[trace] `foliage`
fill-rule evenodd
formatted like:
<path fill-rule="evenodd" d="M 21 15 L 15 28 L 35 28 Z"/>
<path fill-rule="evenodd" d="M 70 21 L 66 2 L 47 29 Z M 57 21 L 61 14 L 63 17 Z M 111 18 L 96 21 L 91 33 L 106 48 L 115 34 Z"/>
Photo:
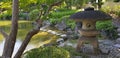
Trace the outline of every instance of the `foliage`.
<path fill-rule="evenodd" d="M 101 9 L 101 10 L 109 14 L 114 14 L 120 17 L 120 5 L 116 5 L 112 7 L 107 6 L 102 8 Z"/>
<path fill-rule="evenodd" d="M 34 20 L 37 19 L 37 18 L 39 14 L 39 10 L 37 9 L 32 10 L 29 14 L 30 20 Z"/>
<path fill-rule="evenodd" d="M 66 5 L 67 9 L 68 7 L 69 9 L 73 6 L 77 8 L 82 8 L 82 6 L 84 6 L 87 2 L 88 4 L 89 0 L 80 0 L 82 1 L 76 0 L 65 0 Z"/>
<path fill-rule="evenodd" d="M 76 12 L 76 10 L 67 10 L 63 11 L 62 9 L 62 11 L 56 10 L 58 12 L 53 12 L 48 16 L 51 18 L 62 18 L 63 16 L 67 16 L 72 14 Z"/>
<path fill-rule="evenodd" d="M 67 26 L 70 26 L 70 28 L 74 29 L 76 25 L 75 22 L 76 21 L 71 20 L 67 20 L 66 22 Z"/>
<path fill-rule="evenodd" d="M 105 30 L 109 30 L 110 28 L 110 30 L 114 28 L 113 24 L 112 26 L 112 21 L 110 20 L 108 21 L 104 21 L 104 22 L 102 21 L 98 21 L 96 24 L 96 28 L 99 30 L 104 29 Z"/>
<path fill-rule="evenodd" d="M 0 2 L 0 10 L 1 8 L 0 13 L 0 19 L 11 19 L 12 14 L 11 3 L 12 2 Z"/>
<path fill-rule="evenodd" d="M 75 22 L 71 20 L 69 20 L 69 16 L 74 13 L 76 12 L 76 10 L 72 10 L 64 8 L 60 9 L 55 10 L 55 12 L 52 12 L 49 16 L 50 19 L 48 20 L 53 24 L 55 24 L 60 22 L 63 21 L 65 22 L 67 26 L 71 27 L 73 29 L 75 26 Z"/>
<path fill-rule="evenodd" d="M 7 11 L 4 11 L 4 12 L 0 14 L 0 20 L 5 19 L 11 19 L 12 15 L 12 14 Z"/>
<path fill-rule="evenodd" d="M 69 51 L 70 55 L 73 56 L 82 56 L 82 58 L 87 58 L 88 56 L 84 54 L 80 53 L 74 50 L 76 49 L 70 46 L 66 46 L 62 48 L 66 49 L 65 50 Z"/>
<path fill-rule="evenodd" d="M 70 53 L 62 48 L 58 47 L 39 47 L 41 48 L 36 48 L 26 52 L 23 54 L 23 58 L 70 58 L 69 54 Z"/>
<path fill-rule="evenodd" d="M 111 20 L 107 21 L 103 21 L 105 22 L 99 21 L 97 22 L 96 25 L 97 30 L 102 30 L 106 32 L 106 36 L 110 39 L 116 39 L 117 37 L 116 27 L 114 26 L 113 25 Z"/>

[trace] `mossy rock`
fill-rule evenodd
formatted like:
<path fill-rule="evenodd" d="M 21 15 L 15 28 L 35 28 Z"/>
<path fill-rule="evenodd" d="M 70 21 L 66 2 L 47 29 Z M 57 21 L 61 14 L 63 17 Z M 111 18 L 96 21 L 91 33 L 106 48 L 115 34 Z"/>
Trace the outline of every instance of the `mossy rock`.
<path fill-rule="evenodd" d="M 41 48 L 36 48 L 26 52 L 23 54 L 22 58 L 70 58 L 70 56 L 69 52 L 63 49 L 64 48 L 56 47 L 39 47 Z"/>

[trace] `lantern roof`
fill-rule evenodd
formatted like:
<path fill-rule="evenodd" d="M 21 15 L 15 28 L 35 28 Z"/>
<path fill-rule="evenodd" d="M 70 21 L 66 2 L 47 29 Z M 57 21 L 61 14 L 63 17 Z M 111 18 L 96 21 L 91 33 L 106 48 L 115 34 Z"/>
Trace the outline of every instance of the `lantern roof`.
<path fill-rule="evenodd" d="M 70 16 L 70 19 L 74 19 L 87 20 L 105 20 L 112 19 L 112 17 L 104 12 L 103 11 L 95 10 L 93 9 L 95 8 L 89 7 L 87 8 L 85 8 L 84 11 L 81 11 L 74 14 Z"/>

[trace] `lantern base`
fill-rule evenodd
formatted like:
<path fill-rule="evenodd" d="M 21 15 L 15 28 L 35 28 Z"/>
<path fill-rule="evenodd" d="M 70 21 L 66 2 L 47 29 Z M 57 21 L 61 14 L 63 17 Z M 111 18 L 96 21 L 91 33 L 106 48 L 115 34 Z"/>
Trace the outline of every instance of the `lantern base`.
<path fill-rule="evenodd" d="M 78 40 L 78 43 L 76 49 L 78 51 L 80 51 L 81 48 L 85 42 L 86 41 L 90 41 L 93 46 L 94 52 L 94 54 L 99 54 L 100 52 L 99 48 L 98 41 L 96 38 L 96 36 L 88 37 L 83 36 L 79 38 L 81 39 Z"/>

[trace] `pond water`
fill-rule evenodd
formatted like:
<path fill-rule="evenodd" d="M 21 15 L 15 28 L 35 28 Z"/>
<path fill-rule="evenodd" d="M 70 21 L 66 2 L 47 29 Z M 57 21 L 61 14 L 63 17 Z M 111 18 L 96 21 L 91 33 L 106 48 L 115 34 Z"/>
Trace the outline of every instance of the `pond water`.
<path fill-rule="evenodd" d="M 22 43 L 22 41 L 21 40 L 17 40 L 15 46 L 13 54 L 14 55 L 17 51 Z M 32 44 L 34 43 L 30 44 L 32 43 L 28 44 L 28 46 L 27 46 L 25 51 L 27 51 L 34 48 L 39 47 L 35 45 L 38 45 L 36 44 Z M 0 41 L 0 57 L 2 54 L 4 46 L 4 42 L 6 41 L 2 40 L 4 41 Z"/>
<path fill-rule="evenodd" d="M 35 48 L 39 47 L 44 44 L 50 43 L 54 43 L 58 37 L 58 36 L 52 34 L 48 32 L 40 31 L 40 32 L 32 37 L 30 42 L 26 48 L 26 50 L 25 51 Z M 13 55 L 14 54 L 15 54 L 19 48 L 22 43 L 22 42 L 24 39 L 27 33 L 35 27 L 32 25 L 32 21 L 20 21 L 18 22 L 19 24 L 18 29 L 17 40 L 15 46 Z M 10 31 L 10 29 L 11 25 L 10 27 L 11 21 L 0 21 L 0 28 L 2 28 L 5 32 L 9 33 Z M 4 38 L 0 33 L 0 56 L 1 56 L 3 51 L 4 43 L 5 42 L 3 38 Z"/>

